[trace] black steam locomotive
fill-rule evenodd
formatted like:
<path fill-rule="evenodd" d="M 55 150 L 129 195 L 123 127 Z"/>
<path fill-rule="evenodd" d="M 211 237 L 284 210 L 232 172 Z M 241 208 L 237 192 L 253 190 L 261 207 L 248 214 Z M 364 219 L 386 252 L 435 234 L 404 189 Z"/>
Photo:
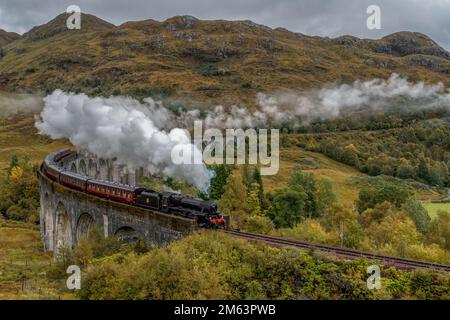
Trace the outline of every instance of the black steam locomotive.
<path fill-rule="evenodd" d="M 136 190 L 136 205 L 142 207 L 163 212 L 172 213 L 183 216 L 187 218 L 196 219 L 200 226 L 205 227 L 216 227 L 224 225 L 224 220 L 217 210 L 217 206 L 214 202 L 198 199 L 191 197 L 169 192 L 158 192 L 140 188 Z"/>

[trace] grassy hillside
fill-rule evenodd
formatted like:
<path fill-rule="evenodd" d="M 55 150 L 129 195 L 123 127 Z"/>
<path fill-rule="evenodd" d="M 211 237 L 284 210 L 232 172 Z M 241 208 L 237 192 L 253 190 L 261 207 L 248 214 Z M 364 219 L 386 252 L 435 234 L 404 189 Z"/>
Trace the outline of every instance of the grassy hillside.
<path fill-rule="evenodd" d="M 270 191 L 279 188 L 286 187 L 291 177 L 292 171 L 296 166 L 300 166 L 304 172 L 312 172 L 317 178 L 325 177 L 330 179 L 333 183 L 334 190 L 337 193 L 339 202 L 346 207 L 353 208 L 360 189 L 364 185 L 368 185 L 372 183 L 369 176 L 352 167 L 331 159 L 324 155 L 319 153 L 308 151 L 302 148 L 294 146 L 280 149 L 280 169 L 278 175 L 268 176 L 263 176 L 263 180 L 266 191 Z M 425 188 L 415 187 L 418 183 L 412 183 L 411 188 L 419 198 L 425 201 L 442 197 L 442 194 L 429 188 Z M 399 184 L 403 183 L 399 181 L 393 182 Z"/>
<path fill-rule="evenodd" d="M 221 103 L 227 105 L 233 103 L 243 103 L 252 106 L 256 92 L 284 89 L 305 89 L 333 82 L 347 82 L 358 79 L 386 78 L 393 72 L 428 82 L 442 81 L 450 86 L 448 74 L 450 63 L 449 53 L 423 34 L 407 32 L 396 33 L 379 40 L 363 40 L 347 36 L 334 39 L 307 36 L 279 28 L 273 29 L 247 21 L 228 21 L 222 20 L 204 21 L 188 16 L 174 17 L 161 22 L 150 20 L 125 23 L 117 27 L 90 15 L 83 15 L 81 30 L 65 30 L 66 15 L 62 14 L 46 24 L 34 28 L 17 40 L 4 46 L 4 54 L 0 61 L 0 89 L 48 92 L 56 88 L 96 95 L 126 94 L 141 98 L 148 95 L 178 98 L 197 104 Z"/>
<path fill-rule="evenodd" d="M 425 203 L 424 206 L 427 210 L 431 218 L 435 218 L 440 211 L 450 213 L 450 203 L 435 203 L 427 202 L 429 203 Z"/>
<path fill-rule="evenodd" d="M 338 194 L 339 199 L 344 206 L 352 207 L 358 196 L 358 188 L 351 183 L 352 177 L 363 175 L 353 168 L 330 159 L 322 154 L 307 151 L 297 147 L 291 147 L 280 149 L 280 169 L 277 175 L 263 177 L 264 186 L 268 191 L 280 188 L 286 187 L 291 176 L 293 170 L 296 166 L 300 166 L 305 172 L 311 172 L 317 177 L 326 177 L 332 180 L 335 190 Z"/>
<path fill-rule="evenodd" d="M 46 276 L 52 265 L 52 255 L 43 252 L 40 234 L 38 226 L 12 221 L 5 221 L 0 218 L 0 300 L 9 299 L 71 299 L 71 294 L 61 291 L 59 282 L 50 282 Z"/>
<path fill-rule="evenodd" d="M 54 141 L 47 137 L 39 135 L 34 125 L 34 118 L 32 114 L 18 114 L 7 117 L 0 118 L 0 176 L 8 168 L 10 159 L 13 154 L 17 154 L 21 158 L 26 155 L 28 155 L 32 163 L 38 164 L 44 159 L 46 155 L 56 150 L 61 149 L 70 145 L 67 141 L 59 140 Z"/>
<path fill-rule="evenodd" d="M 12 32 L 8 32 L 4 30 L 0 29 L 0 48 L 19 38 L 20 36 L 19 34 Z"/>

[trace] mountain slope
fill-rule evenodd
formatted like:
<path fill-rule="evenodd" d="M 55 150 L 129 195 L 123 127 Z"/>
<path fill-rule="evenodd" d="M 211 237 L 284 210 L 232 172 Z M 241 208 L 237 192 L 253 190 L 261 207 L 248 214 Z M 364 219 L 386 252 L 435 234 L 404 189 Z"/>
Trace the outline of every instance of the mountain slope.
<path fill-rule="evenodd" d="M 378 40 L 366 40 L 348 36 L 333 39 L 307 36 L 280 28 L 272 29 L 249 21 L 199 20 L 190 16 L 176 16 L 161 22 L 153 20 L 128 22 L 116 27 L 93 16 L 83 14 L 81 30 L 65 30 L 66 15 L 62 14 L 47 24 L 34 28 L 18 40 L 4 47 L 5 56 L 0 59 L 0 89 L 50 92 L 56 88 L 97 95 L 126 94 L 138 97 L 151 95 L 168 96 L 206 103 L 245 103 L 252 106 L 257 92 L 285 89 L 305 89 L 318 87 L 331 82 L 349 82 L 356 79 L 387 78 L 393 71 L 416 80 L 441 81 L 450 86 L 450 58 L 448 53 L 425 35 L 409 32 L 396 33 Z"/>
<path fill-rule="evenodd" d="M 65 13 L 59 15 L 47 23 L 46 24 L 34 27 L 29 31 L 24 34 L 23 37 L 26 41 L 38 41 L 43 39 L 52 37 L 61 33 L 67 32 L 68 33 L 73 31 L 68 29 L 66 25 L 66 21 L 70 15 Z M 96 17 L 92 15 L 87 14 L 83 14 L 81 18 L 82 27 L 81 32 L 86 30 L 89 32 L 91 31 L 106 30 L 110 29 L 114 27 L 114 25 Z"/>
<path fill-rule="evenodd" d="M 20 36 L 19 34 L 12 32 L 8 32 L 2 29 L 0 29 L 0 47 L 1 47 L 8 44 L 13 41 L 19 38 Z"/>

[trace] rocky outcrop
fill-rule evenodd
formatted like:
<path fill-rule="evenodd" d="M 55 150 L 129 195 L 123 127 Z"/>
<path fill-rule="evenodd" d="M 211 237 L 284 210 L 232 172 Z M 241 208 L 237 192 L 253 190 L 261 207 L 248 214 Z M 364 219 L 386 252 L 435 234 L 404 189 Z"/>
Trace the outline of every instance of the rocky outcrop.
<path fill-rule="evenodd" d="M 441 47 L 427 36 L 423 34 L 415 32 L 398 32 L 385 37 L 380 40 L 371 40 L 369 46 L 373 51 L 390 55 L 399 56 L 403 57 L 408 55 L 419 54 L 428 55 L 442 58 L 450 61 L 450 53 Z"/>

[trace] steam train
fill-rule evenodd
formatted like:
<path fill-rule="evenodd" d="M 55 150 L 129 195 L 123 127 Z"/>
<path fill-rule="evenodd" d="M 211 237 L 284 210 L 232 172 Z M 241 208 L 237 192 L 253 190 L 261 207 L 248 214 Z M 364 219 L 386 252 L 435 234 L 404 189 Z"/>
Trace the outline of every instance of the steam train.
<path fill-rule="evenodd" d="M 218 211 L 217 205 L 213 202 L 199 199 L 170 192 L 159 192 L 147 189 L 106 181 L 98 180 L 76 173 L 64 170 L 63 162 L 71 157 L 75 156 L 76 152 L 69 149 L 65 149 L 51 154 L 44 160 L 40 170 L 50 179 L 67 187 L 83 192 L 118 202 L 153 210 L 182 216 L 191 219 L 195 219 L 200 227 L 211 228 L 225 227 L 225 221 L 223 216 Z"/>

